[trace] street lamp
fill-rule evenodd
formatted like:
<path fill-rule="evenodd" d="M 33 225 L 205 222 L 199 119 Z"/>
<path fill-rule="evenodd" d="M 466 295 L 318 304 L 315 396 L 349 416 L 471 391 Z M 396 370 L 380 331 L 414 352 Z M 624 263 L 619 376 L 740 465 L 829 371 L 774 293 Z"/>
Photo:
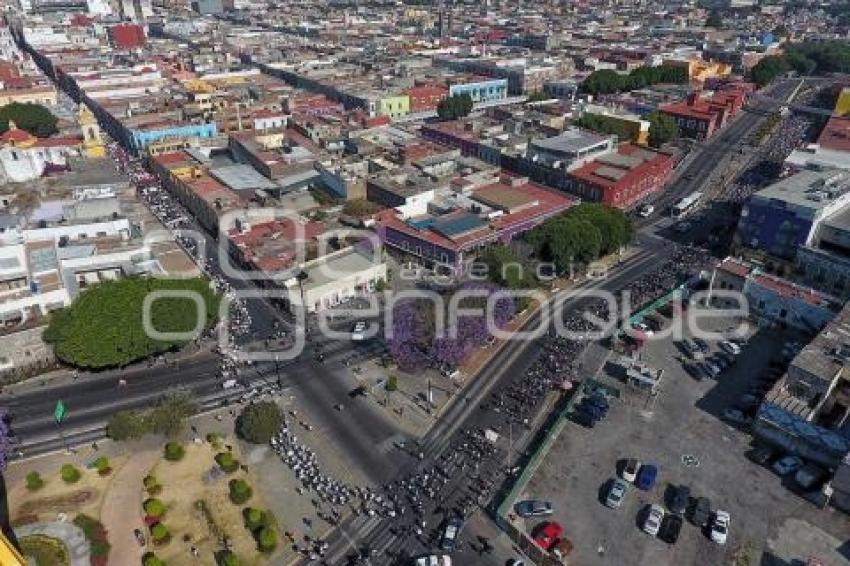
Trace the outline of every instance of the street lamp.
<path fill-rule="evenodd" d="M 300 293 L 301 304 L 304 311 L 304 330 L 305 336 L 307 335 L 308 325 L 308 312 L 305 297 L 304 291 L 303 282 L 308 279 L 309 275 L 304 269 L 300 269 L 296 276 L 298 282 Z"/>

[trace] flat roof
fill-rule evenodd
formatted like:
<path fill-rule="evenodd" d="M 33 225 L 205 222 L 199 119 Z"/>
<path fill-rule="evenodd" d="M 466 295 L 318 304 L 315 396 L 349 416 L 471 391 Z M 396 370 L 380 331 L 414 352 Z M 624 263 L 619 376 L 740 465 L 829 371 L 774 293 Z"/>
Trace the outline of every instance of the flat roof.
<path fill-rule="evenodd" d="M 274 183 L 262 175 L 249 165 L 242 164 L 238 164 L 210 169 L 210 174 L 227 186 L 235 190 L 240 190 L 273 189 L 277 188 Z"/>
<path fill-rule="evenodd" d="M 837 170 L 816 171 L 812 170 L 803 170 L 791 176 L 781 180 L 755 193 L 754 198 L 769 200 L 775 200 L 799 207 L 818 211 L 830 205 L 837 197 L 836 192 L 843 194 L 850 190 L 850 173 Z M 831 198 L 827 192 L 834 194 Z"/>
<path fill-rule="evenodd" d="M 610 139 L 610 136 L 603 136 L 589 131 L 576 128 L 571 128 L 556 136 L 537 140 L 532 140 L 531 144 L 535 147 L 556 152 L 565 153 L 575 153 L 605 142 Z"/>
<path fill-rule="evenodd" d="M 837 151 L 850 152 L 850 117 L 833 117 L 828 120 L 819 137 L 817 143 L 823 148 Z"/>
<path fill-rule="evenodd" d="M 347 253 L 329 258 L 312 265 L 303 266 L 308 276 L 302 283 L 305 289 L 311 289 L 320 287 L 332 282 L 339 280 L 341 274 L 348 275 L 354 275 L 365 272 L 377 264 L 362 254 L 352 249 Z"/>

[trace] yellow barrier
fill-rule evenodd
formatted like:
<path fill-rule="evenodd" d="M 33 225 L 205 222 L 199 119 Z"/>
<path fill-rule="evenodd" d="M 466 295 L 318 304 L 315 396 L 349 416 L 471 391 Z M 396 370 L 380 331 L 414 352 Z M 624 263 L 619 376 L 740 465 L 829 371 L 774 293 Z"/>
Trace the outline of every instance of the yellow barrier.
<path fill-rule="evenodd" d="M 9 541 L 1 532 L 0 534 L 0 565 L 5 566 L 27 566 L 27 563 L 21 553 Z"/>

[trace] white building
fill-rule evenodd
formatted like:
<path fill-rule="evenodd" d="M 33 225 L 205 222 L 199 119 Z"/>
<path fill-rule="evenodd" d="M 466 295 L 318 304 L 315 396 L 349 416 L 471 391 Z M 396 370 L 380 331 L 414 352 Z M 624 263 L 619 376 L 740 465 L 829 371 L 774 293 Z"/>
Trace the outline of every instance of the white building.
<path fill-rule="evenodd" d="M 284 283 L 290 305 L 300 306 L 306 303 L 308 312 L 313 313 L 334 307 L 348 299 L 373 292 L 378 281 L 387 279 L 387 268 L 385 262 L 370 259 L 352 248 L 346 248 L 336 252 L 306 263 L 301 266 L 307 277 L 300 281 L 295 276 Z"/>

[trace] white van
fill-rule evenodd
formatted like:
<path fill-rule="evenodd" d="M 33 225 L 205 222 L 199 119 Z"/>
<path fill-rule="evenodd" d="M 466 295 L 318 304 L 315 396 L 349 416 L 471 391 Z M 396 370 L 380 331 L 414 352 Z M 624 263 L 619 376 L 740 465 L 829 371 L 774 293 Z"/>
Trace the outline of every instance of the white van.
<path fill-rule="evenodd" d="M 238 383 L 236 379 L 227 379 L 229 380 L 225 380 L 222 384 L 222 388 L 225 389 L 230 389 L 235 387 L 239 384 Z"/>

